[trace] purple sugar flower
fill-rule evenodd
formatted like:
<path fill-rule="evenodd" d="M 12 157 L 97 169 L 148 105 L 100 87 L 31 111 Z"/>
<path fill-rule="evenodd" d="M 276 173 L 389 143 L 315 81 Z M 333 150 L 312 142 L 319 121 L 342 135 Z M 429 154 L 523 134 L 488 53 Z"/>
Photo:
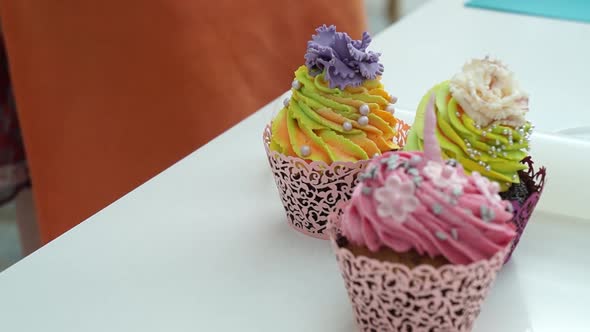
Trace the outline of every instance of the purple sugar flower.
<path fill-rule="evenodd" d="M 335 26 L 328 26 L 324 25 L 316 29 L 316 33 L 308 43 L 305 58 L 305 63 L 309 71 L 310 75 L 315 76 L 323 72 L 331 88 L 337 87 L 343 89 L 348 86 L 360 86 L 364 80 L 374 79 L 383 73 L 383 65 L 378 62 L 380 54 L 366 50 L 371 41 L 370 35 L 366 32 L 363 33 L 361 40 L 353 40 L 348 34 L 341 32 L 337 32 Z"/>

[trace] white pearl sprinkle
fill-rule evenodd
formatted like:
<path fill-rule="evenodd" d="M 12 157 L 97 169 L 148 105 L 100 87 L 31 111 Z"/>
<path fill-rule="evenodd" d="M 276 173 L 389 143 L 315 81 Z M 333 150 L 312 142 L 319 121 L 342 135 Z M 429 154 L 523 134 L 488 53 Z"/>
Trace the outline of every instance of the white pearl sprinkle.
<path fill-rule="evenodd" d="M 456 112 L 456 116 L 459 117 L 460 117 L 460 112 Z"/>
<path fill-rule="evenodd" d="M 508 129 L 504 129 L 503 132 L 504 135 L 508 135 L 509 134 L 509 130 Z"/>
<path fill-rule="evenodd" d="M 467 147 L 471 147 L 471 143 L 467 142 L 466 145 Z"/>
<path fill-rule="evenodd" d="M 361 116 L 358 120 L 359 125 L 364 126 L 368 125 L 369 121 L 369 118 L 366 116 Z"/>
<path fill-rule="evenodd" d="M 373 156 L 373 158 L 376 158 L 380 156 L 380 154 L 379 153 L 375 153 Z"/>
<path fill-rule="evenodd" d="M 516 180 L 517 179 L 517 175 L 515 173 L 512 177 L 513 180 Z"/>
<path fill-rule="evenodd" d="M 489 165 L 485 166 L 486 171 L 491 171 L 491 167 L 492 166 Z"/>
<path fill-rule="evenodd" d="M 368 115 L 368 114 L 370 110 L 369 106 L 366 104 L 362 104 L 359 108 L 359 110 L 360 114 L 364 115 Z"/>
<path fill-rule="evenodd" d="M 298 80 L 294 79 L 296 80 L 293 80 L 291 87 L 296 90 L 299 90 L 301 88 L 301 84 Z"/>
<path fill-rule="evenodd" d="M 344 131 L 348 131 L 352 130 L 353 127 L 351 122 L 350 122 L 347 121 L 343 123 L 343 127 Z"/>
<path fill-rule="evenodd" d="M 485 131 L 483 131 L 482 134 L 483 137 L 486 137 L 487 136 L 487 132 Z"/>
<path fill-rule="evenodd" d="M 476 129 L 480 130 L 481 129 L 481 125 L 477 124 L 479 125 L 476 125 Z"/>
<path fill-rule="evenodd" d="M 386 111 L 392 114 L 396 113 L 395 112 L 395 108 L 393 104 L 388 104 L 386 108 Z"/>
<path fill-rule="evenodd" d="M 394 96 L 391 96 L 390 98 L 390 102 L 391 104 L 395 104 L 398 100 L 398 98 Z"/>
<path fill-rule="evenodd" d="M 305 145 L 304 144 L 301 148 L 301 155 L 305 157 L 309 156 L 311 154 L 311 150 L 309 146 Z"/>
<path fill-rule="evenodd" d="M 504 151 L 502 155 L 505 157 L 507 157 L 507 153 L 505 152 Z"/>
<path fill-rule="evenodd" d="M 496 145 L 500 145 L 500 142 L 497 138 L 495 142 Z"/>
<path fill-rule="evenodd" d="M 470 158 L 473 159 L 475 159 L 475 155 L 474 154 L 470 154 Z"/>
<path fill-rule="evenodd" d="M 519 142 L 519 144 L 523 144 L 524 143 L 523 139 L 520 139 Z"/>
<path fill-rule="evenodd" d="M 288 97 L 284 99 L 283 102 L 284 107 L 288 107 L 289 106 L 290 98 Z"/>

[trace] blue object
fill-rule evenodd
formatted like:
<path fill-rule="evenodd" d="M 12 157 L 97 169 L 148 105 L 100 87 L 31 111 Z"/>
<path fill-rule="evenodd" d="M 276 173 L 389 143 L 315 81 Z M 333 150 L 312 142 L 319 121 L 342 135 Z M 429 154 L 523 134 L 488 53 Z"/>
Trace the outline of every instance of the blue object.
<path fill-rule="evenodd" d="M 570 0 L 566 1 L 560 0 L 470 0 L 466 2 L 466 6 L 510 12 L 530 15 L 543 16 L 551 18 L 578 21 L 590 23 L 590 0 Z"/>

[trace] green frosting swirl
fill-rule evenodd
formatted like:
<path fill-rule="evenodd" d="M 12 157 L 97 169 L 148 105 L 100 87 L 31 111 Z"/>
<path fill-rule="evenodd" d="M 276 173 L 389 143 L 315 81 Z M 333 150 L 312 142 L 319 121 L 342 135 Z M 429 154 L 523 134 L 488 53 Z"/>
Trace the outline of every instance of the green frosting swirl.
<path fill-rule="evenodd" d="M 526 168 L 521 162 L 528 154 L 529 144 L 528 137 L 532 130 L 532 125 L 528 121 L 521 127 L 517 128 L 496 124 L 483 128 L 476 125 L 473 119 L 466 114 L 450 92 L 449 81 L 445 81 L 435 86 L 422 98 L 417 111 L 414 123 L 408 134 L 408 140 L 404 147 L 405 151 L 423 150 L 424 113 L 430 96 L 434 93 L 436 97 L 437 134 L 444 157 L 455 159 L 469 172 L 476 171 L 490 179 L 500 183 L 502 190 L 506 190 L 512 183 L 518 183 L 520 180 L 517 172 Z"/>
<path fill-rule="evenodd" d="M 305 66 L 301 66 L 295 73 L 295 77 L 300 87 L 291 89 L 292 95 L 287 106 L 282 109 L 272 122 L 271 149 L 284 154 L 315 161 L 320 160 L 330 163 L 336 161 L 355 161 L 369 159 L 374 155 L 399 148 L 394 142 L 396 118 L 386 109 L 390 102 L 391 96 L 385 91 L 379 79 L 364 81 L 359 87 L 330 88 L 323 75 L 311 76 Z M 361 109 L 369 107 L 366 119 L 362 119 Z"/>

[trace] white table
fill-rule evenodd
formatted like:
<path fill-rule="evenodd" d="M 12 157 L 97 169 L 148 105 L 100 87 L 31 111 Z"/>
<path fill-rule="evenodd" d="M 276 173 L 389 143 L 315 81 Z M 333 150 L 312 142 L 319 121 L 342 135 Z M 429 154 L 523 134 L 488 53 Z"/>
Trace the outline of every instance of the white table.
<path fill-rule="evenodd" d="M 288 227 L 267 163 L 261 139 L 262 130 L 278 102 L 274 102 L 48 245 L 0 274 L 0 331 L 92 332 L 165 331 L 252 331 L 319 332 L 354 331 L 353 317 L 337 267 L 327 242 L 309 238 L 293 231 Z M 574 179 L 567 178 L 570 173 L 590 169 L 590 143 L 540 133 L 535 135 L 533 153 L 537 161 L 550 167 L 550 177 L 546 193 L 512 261 L 502 272 L 477 322 L 475 332 L 524 332 L 587 331 L 590 318 L 587 301 L 590 297 L 589 281 L 590 223 L 585 198 L 571 193 L 574 185 L 590 187 L 590 179 L 587 175 Z M 398 115 L 411 121 L 412 112 L 399 110 Z M 506 20 L 518 18 L 506 14 Z M 378 39 L 378 45 L 384 45 L 384 39 Z"/>

